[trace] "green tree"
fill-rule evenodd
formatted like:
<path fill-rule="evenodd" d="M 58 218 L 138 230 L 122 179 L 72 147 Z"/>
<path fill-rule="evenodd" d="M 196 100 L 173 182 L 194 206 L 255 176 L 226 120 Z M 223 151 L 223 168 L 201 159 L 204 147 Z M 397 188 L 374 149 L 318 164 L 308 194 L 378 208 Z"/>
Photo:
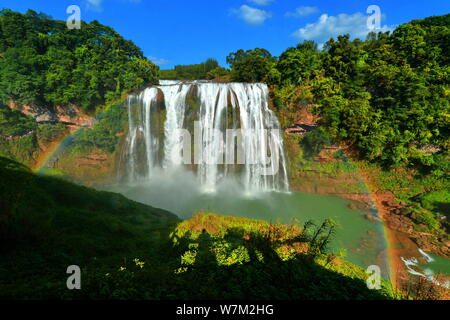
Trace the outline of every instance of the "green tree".
<path fill-rule="evenodd" d="M 209 81 L 210 80 L 218 78 L 225 76 L 229 74 L 229 70 L 226 69 L 222 67 L 216 67 L 207 73 L 206 77 Z"/>
<path fill-rule="evenodd" d="M 281 74 L 281 80 L 284 84 L 299 85 L 306 81 L 310 80 L 316 76 L 319 73 L 321 65 L 320 54 L 316 44 L 312 41 L 306 41 L 303 43 L 299 44 L 295 47 L 288 48 L 287 50 L 282 53 L 278 60 L 277 68 Z"/>
<path fill-rule="evenodd" d="M 311 132 L 305 135 L 301 141 L 301 144 L 304 150 L 307 157 L 312 157 L 317 156 L 324 147 L 331 144 L 331 140 L 327 132 L 322 127 L 318 127 Z"/>
<path fill-rule="evenodd" d="M 205 61 L 199 64 L 183 65 L 175 65 L 174 70 L 175 75 L 171 74 L 170 76 L 172 79 L 185 80 L 201 80 L 208 79 L 208 73 L 220 67 L 218 63 L 215 59 L 210 58 Z M 167 70 L 165 75 L 168 75 Z"/>
<path fill-rule="evenodd" d="M 228 55 L 226 59 L 232 70 L 231 75 L 233 81 L 246 82 L 264 82 L 273 83 L 279 80 L 280 76 L 276 69 L 276 65 L 277 59 L 270 54 L 266 49 L 256 48 L 257 49 L 245 51 L 241 49 Z"/>
<path fill-rule="evenodd" d="M 138 89 L 146 85 L 156 83 L 158 79 L 158 67 L 145 58 L 141 50 L 130 41 L 123 38 L 111 28 L 94 21 L 88 24 L 83 22 L 81 30 L 69 30 L 63 21 L 53 20 L 47 15 L 29 10 L 25 15 L 9 10 L 1 10 L 0 18 L 0 97 L 5 104 L 11 100 L 23 105 L 37 105 L 50 108 L 56 105 L 74 104 L 91 111 L 97 106 L 118 98 L 123 93 Z"/>

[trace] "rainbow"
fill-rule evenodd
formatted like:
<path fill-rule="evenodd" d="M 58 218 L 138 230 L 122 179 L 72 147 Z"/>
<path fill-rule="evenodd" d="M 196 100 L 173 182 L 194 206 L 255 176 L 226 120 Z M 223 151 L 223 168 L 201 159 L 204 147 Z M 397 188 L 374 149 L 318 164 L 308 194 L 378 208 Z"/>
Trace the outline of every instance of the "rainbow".
<path fill-rule="evenodd" d="M 381 221 L 377 227 L 380 234 L 383 238 L 383 243 L 385 244 L 386 248 L 385 247 L 386 254 L 384 258 L 384 262 L 388 276 L 388 278 L 394 289 L 397 285 L 397 263 L 394 248 L 394 244 L 393 237 L 390 230 L 386 225 L 383 219 L 383 210 L 380 208 L 382 207 L 378 200 L 374 197 L 374 193 L 370 184 L 368 180 L 361 177 L 360 178 L 364 183 L 364 184 L 371 201 L 375 208 L 374 209 L 376 217 Z"/>
<path fill-rule="evenodd" d="M 50 144 L 48 148 L 40 154 L 38 159 L 32 169 L 33 173 L 38 173 L 42 172 L 52 158 L 58 154 L 72 142 L 72 138 L 80 131 L 86 128 L 86 124 L 91 122 L 97 115 L 107 111 L 112 107 L 124 102 L 127 98 L 129 96 L 125 94 L 121 98 L 116 101 L 105 106 L 104 108 L 100 108 L 99 112 L 90 117 L 88 121 L 83 125 L 76 129 L 71 131 L 62 138 Z"/>
<path fill-rule="evenodd" d="M 58 154 L 65 148 L 69 145 L 73 136 L 80 131 L 85 127 L 81 127 L 65 135 L 63 138 L 53 142 L 49 145 L 47 149 L 40 154 L 38 159 L 32 169 L 33 173 L 40 173 L 48 164 L 51 159 Z"/>
<path fill-rule="evenodd" d="M 368 180 L 363 178 L 360 174 L 360 178 L 363 182 L 371 201 L 374 206 L 374 215 L 382 222 L 377 225 L 378 233 L 382 236 L 385 247 L 386 254 L 383 261 L 388 277 L 388 279 L 395 289 L 397 278 L 397 270 L 398 262 L 395 255 L 393 236 L 383 221 L 383 211 L 379 210 L 382 206 L 373 195 L 372 189 Z M 73 130 L 62 138 L 52 143 L 39 157 L 34 167 L 32 168 L 33 172 L 38 173 L 42 172 L 44 168 L 46 168 L 50 160 L 71 144 L 74 135 L 85 128 L 83 125 L 75 130 Z M 104 112 L 116 104 L 112 104 L 100 112 Z M 94 118 L 93 115 L 90 120 Z"/>

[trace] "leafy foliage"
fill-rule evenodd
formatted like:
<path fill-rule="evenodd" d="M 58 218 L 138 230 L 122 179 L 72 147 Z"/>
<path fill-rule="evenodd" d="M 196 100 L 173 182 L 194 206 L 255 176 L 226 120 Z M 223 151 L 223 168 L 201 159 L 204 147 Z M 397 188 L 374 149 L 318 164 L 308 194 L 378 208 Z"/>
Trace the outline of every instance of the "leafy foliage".
<path fill-rule="evenodd" d="M 331 140 L 327 132 L 321 127 L 319 127 L 308 134 L 301 140 L 301 144 L 305 152 L 305 155 L 310 158 L 318 155 L 321 150 L 326 146 L 331 144 Z"/>
<path fill-rule="evenodd" d="M 280 75 L 277 69 L 275 68 L 277 59 L 271 55 L 266 49 L 256 48 L 257 49 L 244 51 L 242 49 L 228 55 L 226 59 L 228 64 L 231 66 L 232 70 L 231 76 L 233 81 L 246 82 L 260 82 L 275 83 L 279 81 Z"/>
<path fill-rule="evenodd" d="M 448 157 L 448 144 L 449 140 L 448 123 L 444 124 L 450 109 L 448 97 L 449 69 L 441 47 L 444 42 L 436 42 L 431 39 L 438 34 L 443 38 L 450 37 L 450 28 L 426 29 L 414 24 L 406 24 L 397 28 L 392 35 L 384 34 L 372 35 L 364 42 L 357 40 L 350 42 L 348 36 L 338 37 L 338 41 L 331 40 L 327 43 L 324 64 L 324 75 L 332 79 L 331 83 L 335 88 L 331 94 L 326 94 L 319 102 L 319 113 L 322 117 L 322 122 L 334 138 L 348 141 L 357 146 L 365 158 L 377 161 L 387 165 L 396 165 L 409 164 L 430 171 L 440 167 L 439 156 Z M 438 152 L 431 154 L 421 151 L 422 147 L 433 145 Z"/>
<path fill-rule="evenodd" d="M 296 47 L 292 47 L 283 52 L 279 58 L 276 66 L 281 75 L 281 82 L 285 85 L 289 84 L 292 85 L 297 86 L 309 80 L 313 79 L 320 70 L 320 54 L 315 43 L 312 41 L 306 41 L 303 43 L 299 43 Z"/>
<path fill-rule="evenodd" d="M 63 297 L 66 290 L 64 278 L 66 267 L 75 263 L 83 267 L 89 266 L 99 270 L 103 265 L 120 264 L 129 254 L 155 257 L 155 248 L 160 241 L 165 238 L 178 220 L 176 216 L 163 210 L 150 207 L 127 199 L 121 195 L 94 190 L 52 177 L 34 175 L 24 165 L 0 157 L 0 270 L 0 298 L 26 298 Z"/>
<path fill-rule="evenodd" d="M 395 297 L 387 282 L 383 281 L 383 289 L 376 291 L 367 289 L 366 283 L 367 275 L 363 269 L 344 261 L 333 261 L 341 256 L 325 254 L 326 245 L 333 233 L 333 222 L 327 221 L 318 226 L 310 224 L 306 226 L 273 224 L 256 220 L 199 213 L 191 219 L 180 223 L 177 217 L 165 211 L 131 201 L 118 194 L 93 190 L 52 177 L 34 175 L 23 165 L 0 157 L 0 270 L 0 299 L 43 299 L 245 299 L 391 299 Z M 82 271 L 82 290 L 67 290 L 65 269 L 72 264 L 78 264 Z"/>
<path fill-rule="evenodd" d="M 388 284 L 383 281 L 383 288 L 378 291 L 368 290 L 364 281 L 367 277 L 363 269 L 344 262 L 337 263 L 333 260 L 338 256 L 312 255 L 307 253 L 309 246 L 299 226 L 273 225 L 261 221 L 208 214 L 196 214 L 192 219 L 179 224 L 171 235 L 173 246 L 166 254 L 174 259 L 171 272 L 158 270 L 160 277 L 156 278 L 152 270 L 156 265 L 150 261 L 142 268 L 131 262 L 96 278 L 91 278 L 88 285 L 95 285 L 94 279 L 108 290 L 102 292 L 95 287 L 95 297 L 102 298 L 117 295 L 121 298 L 143 297 L 181 299 L 305 299 L 393 299 L 394 295 Z M 323 234 L 314 228 L 312 235 Z M 169 296 L 166 287 L 171 288 Z"/>
<path fill-rule="evenodd" d="M 313 42 L 307 41 L 284 51 L 279 58 L 273 57 L 267 50 L 261 49 L 233 52 L 226 58 L 232 69 L 232 76 L 235 80 L 248 82 L 263 81 L 274 86 L 275 106 L 280 109 L 282 114 L 286 113 L 286 106 L 295 105 L 299 108 L 306 103 L 297 100 L 297 91 L 302 92 L 307 88 L 314 97 L 307 99 L 318 104 L 314 112 L 321 118 L 320 123 L 333 139 L 344 142 L 358 150 L 363 158 L 386 166 L 409 166 L 418 168 L 423 172 L 442 176 L 448 174 L 450 130 L 450 85 L 449 52 L 450 34 L 449 15 L 418 20 L 400 26 L 392 33 L 370 33 L 366 40 L 350 40 L 350 35 L 342 35 L 328 41 L 320 53 Z"/>
<path fill-rule="evenodd" d="M 213 69 L 207 73 L 206 78 L 209 80 L 217 79 L 226 76 L 228 76 L 230 72 L 226 69 L 220 66 Z"/>
<path fill-rule="evenodd" d="M 0 104 L 0 156 L 7 157 L 30 165 L 39 149 L 37 136 L 39 129 L 37 124 L 34 119 L 25 115 L 17 110 L 13 110 L 6 106 Z"/>
<path fill-rule="evenodd" d="M 60 105 L 75 104 L 86 110 L 91 110 L 95 107 L 118 98 L 123 93 L 138 89 L 145 85 L 157 82 L 158 67 L 144 57 L 142 51 L 130 41 L 123 38 L 111 28 L 94 21 L 88 24 L 83 22 L 80 30 L 69 30 L 64 21 L 52 20 L 49 16 L 29 10 L 25 15 L 7 9 L 0 11 L 0 98 L 6 103 L 10 100 L 26 105 L 37 105 L 49 107 Z"/>
<path fill-rule="evenodd" d="M 9 107 L 2 105 L 0 108 L 0 136 L 5 137 L 12 137 L 24 135 L 36 129 L 37 125 L 33 118 L 27 116 L 17 110 L 10 109 Z"/>
<path fill-rule="evenodd" d="M 126 108 L 123 105 L 119 104 L 112 106 L 100 113 L 96 114 L 96 123 L 90 128 L 85 128 L 79 131 L 75 134 L 71 148 L 75 150 L 82 150 L 87 151 L 93 148 L 98 148 L 112 154 L 118 148 L 119 142 L 119 138 L 118 134 L 123 133 L 127 126 L 128 117 Z"/>
<path fill-rule="evenodd" d="M 219 63 L 214 59 L 210 58 L 205 61 L 199 64 L 183 65 L 176 65 L 173 69 L 165 70 L 161 70 L 160 77 L 161 75 L 161 79 L 170 80 L 201 80 L 212 79 L 218 76 L 226 75 L 227 71 L 223 68 L 219 66 Z"/>

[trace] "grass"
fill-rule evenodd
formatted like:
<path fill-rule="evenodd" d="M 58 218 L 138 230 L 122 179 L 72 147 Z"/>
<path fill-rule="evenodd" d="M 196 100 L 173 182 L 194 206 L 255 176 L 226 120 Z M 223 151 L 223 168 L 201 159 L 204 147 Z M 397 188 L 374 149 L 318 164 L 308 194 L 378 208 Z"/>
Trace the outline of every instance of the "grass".
<path fill-rule="evenodd" d="M 181 221 L 171 213 L 135 202 L 117 194 L 93 190 L 54 177 L 35 175 L 22 164 L 0 157 L 0 271 L 0 299 L 238 299 L 392 299 L 396 296 L 385 281 L 382 290 L 369 290 L 365 283 L 366 275 L 364 270 L 341 259 L 339 255 L 326 252 L 326 245 L 334 225 L 326 221 L 321 225 L 294 225 L 272 224 L 256 220 L 201 213 L 186 221 Z M 66 290 L 66 267 L 74 264 L 80 266 L 82 273 L 82 290 Z"/>
<path fill-rule="evenodd" d="M 41 148 L 47 146 L 48 144 L 66 134 L 68 130 L 65 125 L 59 123 L 55 124 L 38 124 L 31 116 L 27 116 L 17 110 L 13 110 L 6 106 L 0 106 L 0 156 L 9 158 L 25 164 L 29 166 L 33 166 L 41 151 Z M 13 137 L 12 139 L 8 137 Z"/>
<path fill-rule="evenodd" d="M 450 217 L 450 192 L 447 188 L 442 190 L 435 191 L 425 194 L 420 197 L 422 207 L 428 210 L 432 210 L 438 212 L 446 217 Z"/>
<path fill-rule="evenodd" d="M 27 165 L 32 166 L 39 152 L 39 147 L 35 133 L 31 135 L 26 136 L 13 140 L 9 140 L 3 137 L 0 137 L 0 156 L 9 158 L 14 159 L 18 161 Z"/>
<path fill-rule="evenodd" d="M 448 238 L 448 234 L 450 230 L 450 225 L 448 219 L 450 207 L 450 180 L 445 176 L 438 177 L 433 175 L 423 175 L 415 170 L 406 168 L 392 168 L 388 170 L 382 168 L 375 164 L 370 164 L 365 161 L 355 162 L 359 169 L 369 173 L 372 176 L 377 178 L 373 179 L 375 190 L 390 191 L 394 195 L 398 202 L 406 205 L 401 214 L 406 215 L 412 219 L 415 224 L 415 228 L 419 231 L 432 233 L 438 235 L 443 238 Z M 446 217 L 446 219 L 441 219 L 441 217 Z"/>
<path fill-rule="evenodd" d="M 126 299 L 135 298 L 164 299 L 252 299 L 314 300 L 319 299 L 394 299 L 398 297 L 387 282 L 383 280 L 381 290 L 368 290 L 365 281 L 368 276 L 364 269 L 339 259 L 334 255 L 319 253 L 313 255 L 311 241 L 306 238 L 302 228 L 297 225 L 270 224 L 262 221 L 224 216 L 208 213 L 198 213 L 189 220 L 181 222 L 171 234 L 171 249 L 165 252 L 166 260 L 149 261 L 138 258 L 117 266 L 103 273 L 89 278 L 88 285 L 93 298 L 105 298 L 114 297 Z M 157 269 L 158 277 L 153 274 Z"/>
<path fill-rule="evenodd" d="M 34 175 L 25 167 L 15 162 L 0 157 L 0 206 L 1 210 L 0 221 L 0 271 L 0 298 L 41 298 L 58 296 L 58 292 L 64 288 L 65 267 L 75 264 L 85 267 L 92 265 L 118 263 L 135 255 L 155 256 L 154 248 L 162 239 L 166 238 L 178 220 L 176 216 L 165 211 L 131 201 L 118 194 L 98 191 L 77 185 L 52 177 Z"/>
<path fill-rule="evenodd" d="M 119 144 L 119 140 L 118 133 L 122 133 L 127 130 L 127 122 L 128 120 L 127 109 L 123 106 L 124 102 L 123 102 L 107 107 L 101 112 L 96 115 L 97 122 L 90 128 L 85 128 L 79 131 L 75 134 L 73 143 L 70 147 L 69 152 L 77 154 L 85 154 L 90 152 L 94 148 L 98 148 L 103 150 L 110 155 L 116 151 Z"/>
<path fill-rule="evenodd" d="M 348 193 L 363 194 L 367 193 L 367 188 L 360 176 L 356 165 L 349 159 L 325 162 L 316 161 L 314 158 L 310 158 L 305 155 L 300 143 L 302 137 L 285 135 L 284 139 L 289 165 L 289 180 L 294 189 L 298 188 L 302 189 L 305 185 L 310 184 L 317 186 L 319 188 L 328 186 L 332 186 L 336 193 Z"/>
<path fill-rule="evenodd" d="M 11 159 L 31 167 L 35 165 L 43 150 L 54 142 L 68 135 L 70 131 L 68 127 L 61 123 L 52 123 L 38 124 L 31 116 L 27 116 L 17 110 L 12 110 L 6 106 L 0 105 L 0 156 Z M 72 161 L 71 157 L 83 156 L 87 155 L 94 150 L 100 150 L 114 158 L 118 151 L 120 139 L 119 134 L 127 130 L 127 110 L 124 106 L 126 94 L 116 100 L 97 108 L 99 111 L 96 116 L 97 121 L 92 128 L 83 128 L 75 133 L 73 141 L 63 153 L 57 156 L 68 159 L 66 161 Z M 8 139 L 11 135 L 15 139 Z"/>

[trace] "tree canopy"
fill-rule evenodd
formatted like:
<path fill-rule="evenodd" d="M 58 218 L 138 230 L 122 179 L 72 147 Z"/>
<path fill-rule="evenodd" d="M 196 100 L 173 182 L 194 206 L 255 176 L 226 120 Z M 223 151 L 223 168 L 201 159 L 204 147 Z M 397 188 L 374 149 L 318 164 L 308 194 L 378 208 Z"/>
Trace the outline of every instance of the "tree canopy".
<path fill-rule="evenodd" d="M 246 82 L 264 81 L 276 91 L 287 97 L 296 97 L 292 94 L 286 95 L 286 89 L 292 90 L 310 88 L 312 94 L 309 102 L 317 105 L 315 111 L 320 118 L 320 123 L 335 141 L 343 141 L 357 148 L 364 158 L 387 165 L 412 165 L 441 175 L 448 172 L 450 114 L 449 98 L 450 94 L 450 15 L 417 20 L 400 26 L 391 33 L 370 33 L 366 40 L 356 39 L 352 40 L 349 35 L 341 35 L 326 42 L 322 51 L 318 51 L 315 42 L 306 41 L 286 50 L 277 59 L 264 49 L 240 50 L 229 55 L 227 61 L 230 65 L 233 79 Z"/>
<path fill-rule="evenodd" d="M 172 69 L 161 70 L 161 79 L 170 80 L 201 80 L 212 79 L 227 74 L 227 71 L 222 67 L 220 67 L 218 61 L 212 58 L 210 58 L 205 61 L 199 64 L 181 65 L 177 65 Z"/>
<path fill-rule="evenodd" d="M 158 67 L 145 58 L 141 50 L 132 42 L 125 39 L 111 28 L 94 21 L 88 24 L 82 21 L 81 29 L 67 29 L 65 21 L 52 20 L 49 16 L 30 10 L 25 14 L 3 9 L 0 13 L 0 98 L 5 103 L 12 100 L 20 104 L 47 106 L 74 104 L 88 110 L 117 98 L 123 93 L 138 89 L 147 84 L 157 83 L 158 77 Z"/>
<path fill-rule="evenodd" d="M 277 59 L 270 54 L 266 49 L 256 48 L 257 49 L 244 51 L 242 49 L 228 55 L 226 59 L 227 63 L 232 67 L 232 80 L 244 82 L 268 82 L 270 83 L 279 81 L 279 72 L 274 68 L 276 65 Z"/>

